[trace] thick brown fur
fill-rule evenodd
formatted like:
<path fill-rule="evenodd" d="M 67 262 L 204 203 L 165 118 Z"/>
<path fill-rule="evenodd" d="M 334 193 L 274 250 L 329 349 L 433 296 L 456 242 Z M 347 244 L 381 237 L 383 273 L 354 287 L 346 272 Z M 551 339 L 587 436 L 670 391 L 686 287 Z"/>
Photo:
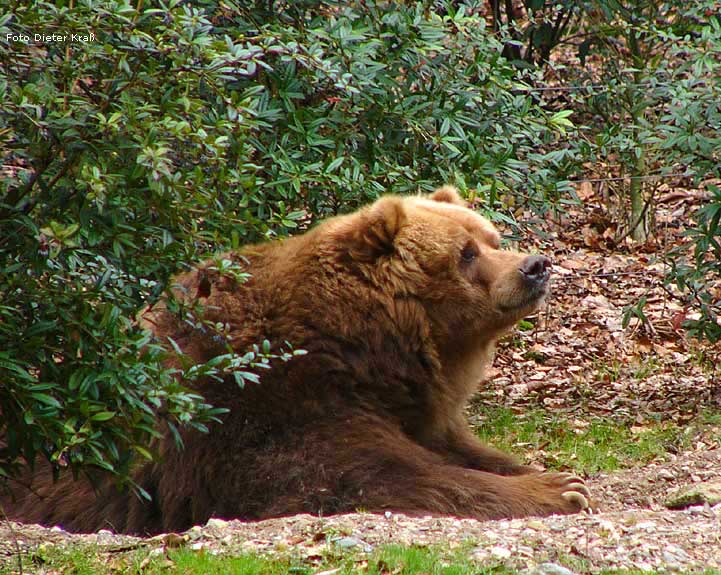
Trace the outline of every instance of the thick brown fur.
<path fill-rule="evenodd" d="M 328 514 L 357 510 L 449 515 L 486 519 L 576 512 L 588 506 L 588 492 L 580 479 L 568 474 L 543 473 L 517 463 L 513 458 L 481 444 L 469 430 L 462 411 L 491 361 L 496 338 L 539 306 L 547 292 L 548 259 L 499 250 L 499 235 L 489 222 L 466 207 L 454 189 L 446 186 L 429 197 L 385 197 L 358 212 L 328 220 L 303 235 L 222 255 L 253 274 L 245 284 L 208 262 L 176 278 L 175 295 L 179 300 L 203 306 L 205 319 L 225 325 L 221 332 L 239 354 L 267 338 L 277 351 L 287 342 L 308 352 L 261 373 L 261 382 L 241 389 L 232 381 L 203 383 L 198 391 L 211 403 L 230 410 L 207 434 L 184 432 L 185 449 L 177 450 L 170 435 L 158 443 L 159 460 L 138 469 L 134 479 L 154 497 L 151 505 L 105 481 L 96 491 L 86 482 L 36 480 L 33 493 L 18 492 L 1 502 L 8 517 L 86 531 L 108 528 L 137 534 L 182 530 L 216 517 L 256 519 L 306 512 Z M 170 336 L 184 352 L 200 363 L 226 351 L 216 332 L 192 327 L 161 303 L 145 313 L 143 319 L 161 341 Z"/>

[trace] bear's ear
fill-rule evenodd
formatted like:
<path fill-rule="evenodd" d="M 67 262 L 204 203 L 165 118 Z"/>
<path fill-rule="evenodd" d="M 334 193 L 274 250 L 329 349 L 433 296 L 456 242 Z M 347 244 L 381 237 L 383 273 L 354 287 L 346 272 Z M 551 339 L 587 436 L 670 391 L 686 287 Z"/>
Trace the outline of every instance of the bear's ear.
<path fill-rule="evenodd" d="M 429 197 L 431 200 L 440 202 L 449 203 L 461 206 L 467 206 L 466 202 L 460 197 L 456 188 L 450 185 L 446 185 L 435 190 Z"/>
<path fill-rule="evenodd" d="M 370 206 L 365 214 L 360 226 L 356 231 L 352 254 L 355 259 L 371 261 L 382 255 L 393 253 L 395 239 L 399 231 L 404 225 L 407 219 L 402 198 L 388 196 L 380 199 Z"/>

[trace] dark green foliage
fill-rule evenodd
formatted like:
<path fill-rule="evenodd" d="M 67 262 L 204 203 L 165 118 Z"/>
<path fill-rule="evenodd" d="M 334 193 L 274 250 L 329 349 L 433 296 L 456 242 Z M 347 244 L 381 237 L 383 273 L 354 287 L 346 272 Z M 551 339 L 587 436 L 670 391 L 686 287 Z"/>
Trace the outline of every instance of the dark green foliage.
<path fill-rule="evenodd" d="M 557 192 L 557 179 L 533 169 L 547 163 L 566 166 L 565 157 L 546 158 L 544 145 L 556 143 L 559 132 L 550 114 L 544 114 L 527 94 L 515 94 L 516 73 L 500 56 L 502 46 L 488 36 L 483 18 L 449 6 L 443 17 L 427 10 L 422 3 L 398 6 L 338 2 L 312 5 L 302 26 L 285 10 L 259 18 L 255 12 L 241 11 L 248 18 L 243 33 L 246 47 L 257 55 L 245 81 L 241 78 L 237 87 L 262 83 L 266 88 L 259 95 L 259 104 L 269 128 L 256 132 L 251 140 L 258 168 L 254 185 L 263 187 L 266 197 L 320 215 L 347 210 L 383 192 L 412 192 L 433 189 L 439 182 L 453 181 L 461 187 L 477 189 L 487 199 L 509 192 L 535 202 L 536 208 L 544 208 L 548 192 Z M 498 207 L 492 199 L 489 208 Z"/>
<path fill-rule="evenodd" d="M 674 252 L 670 261 L 672 268 L 667 280 L 673 282 L 687 294 L 689 307 L 697 311 L 700 316 L 685 323 L 691 335 L 708 339 L 713 342 L 721 340 L 721 300 L 718 292 L 721 281 L 721 190 L 716 186 L 709 186 L 712 195 L 708 203 L 697 211 L 695 225 L 686 233 L 692 238 L 694 247 L 693 256 L 690 260 L 679 251 Z"/>
<path fill-rule="evenodd" d="M 688 297 L 689 307 L 700 314 L 700 318 L 687 322 L 690 334 L 714 341 L 721 340 L 721 304 L 718 293 L 721 276 L 721 192 L 716 184 L 721 175 L 721 15 L 705 3 L 700 3 L 687 8 L 683 15 L 690 21 L 704 23 L 680 41 L 680 35 L 668 35 L 674 46 L 674 58 L 684 61 L 680 70 L 674 70 L 677 80 L 669 87 L 667 97 L 668 103 L 657 133 L 661 148 L 668 158 L 684 167 L 693 178 L 693 182 L 707 189 L 709 197 L 694 215 L 694 222 L 686 234 L 693 240 L 693 255 L 690 260 L 678 251 L 671 254 L 671 271 L 668 280 L 677 284 Z M 693 48 L 688 47 L 693 37 Z"/>
<path fill-rule="evenodd" d="M 198 50 L 180 40 L 173 46 L 173 63 L 157 56 L 173 36 L 195 34 L 186 14 L 173 28 L 156 27 L 158 17 L 148 13 L 141 17 L 124 4 L 83 2 L 77 7 L 40 3 L 21 6 L 2 18 L 2 39 L 9 33 L 30 38 L 6 42 L 0 51 L 4 174 L 0 186 L 0 364 L 4 373 L 0 389 L 1 433 L 6 444 L 0 455 L 0 474 L 12 473 L 16 463 L 40 455 L 60 466 L 91 465 L 126 473 L 134 451 L 148 457 L 147 444 L 160 414 L 170 420 L 199 426 L 219 414 L 177 383 L 170 371 L 160 367 L 161 350 L 132 318 L 145 303 L 158 298 L 179 260 L 186 260 L 232 231 L 227 218 L 199 216 L 235 200 L 227 187 L 197 187 L 202 170 L 222 163 L 222 148 L 216 144 L 182 153 L 180 124 L 188 118 L 187 132 L 204 130 L 217 134 L 231 129 L 212 115 L 212 100 L 199 92 L 199 75 L 164 74 L 162 69 L 192 62 Z M 34 42 L 35 32 L 92 32 L 99 38 L 93 42 Z"/>
<path fill-rule="evenodd" d="M 422 4 L 320 2 L 280 3 L 80 0 L 73 2 L 14 2 L 0 13 L 0 155 L 0 397 L 1 475 L 14 474 L 19 463 L 39 457 L 76 469 L 89 465 L 127 473 L 134 452 L 150 457 L 146 447 L 159 419 L 199 427 L 219 414 L 185 387 L 195 377 L 217 377 L 230 370 L 241 385 L 258 379 L 246 369 L 269 362 L 267 348 L 243 356 L 223 355 L 208 366 L 189 366 L 179 377 L 161 366 L 162 351 L 137 324 L 136 313 L 159 298 L 177 269 L 210 252 L 285 233 L 325 215 L 349 210 L 383 192 L 415 192 L 448 181 L 476 190 L 474 198 L 492 210 L 526 201 L 541 211 L 563 190 L 558 178 L 573 165 L 572 156 L 552 149 L 570 125 L 565 115 L 545 113 L 525 92 L 516 93 L 516 73 L 501 56 L 502 46 L 486 34 L 484 21 L 474 13 L 449 5 L 437 13 Z M 67 35 L 63 41 L 36 39 L 35 34 Z"/>

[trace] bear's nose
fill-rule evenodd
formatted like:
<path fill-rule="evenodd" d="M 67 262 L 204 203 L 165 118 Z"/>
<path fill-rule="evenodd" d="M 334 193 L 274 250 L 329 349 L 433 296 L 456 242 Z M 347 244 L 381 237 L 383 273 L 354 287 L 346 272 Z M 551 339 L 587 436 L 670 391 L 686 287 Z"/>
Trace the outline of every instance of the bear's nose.
<path fill-rule="evenodd" d="M 550 259 L 541 255 L 533 255 L 525 258 L 520 265 L 519 270 L 526 281 L 535 284 L 541 284 L 548 280 L 550 276 L 552 263 Z"/>

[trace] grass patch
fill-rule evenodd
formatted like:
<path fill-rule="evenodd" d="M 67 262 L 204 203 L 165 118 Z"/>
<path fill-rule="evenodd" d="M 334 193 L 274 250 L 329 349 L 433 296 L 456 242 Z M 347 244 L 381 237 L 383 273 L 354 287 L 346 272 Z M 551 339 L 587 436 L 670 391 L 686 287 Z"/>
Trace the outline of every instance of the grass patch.
<path fill-rule="evenodd" d="M 82 546 L 73 546 L 63 547 L 42 543 L 33 553 L 24 553 L 20 556 L 15 556 L 5 559 L 0 565 L 0 575 L 11 575 L 41 572 L 50 572 L 69 573 L 76 575 L 96 575 L 107 571 L 107 566 L 100 562 L 99 555 L 94 547 Z"/>
<path fill-rule="evenodd" d="M 119 554 L 107 554 L 94 547 L 60 548 L 46 548 L 41 555 L 23 558 L 24 573 L 44 572 L 80 575 L 97 575 L 107 573 L 119 575 L 310 575 L 329 570 L 335 575 L 365 574 L 369 575 L 511 575 L 517 572 L 498 565 L 484 566 L 468 558 L 463 546 L 452 552 L 436 547 L 424 547 L 393 545 L 384 546 L 368 554 L 358 551 L 338 549 L 329 544 L 327 552 L 322 557 L 298 558 L 289 554 L 271 557 L 239 552 L 215 555 L 203 550 L 196 551 L 185 548 L 154 554 L 145 549 Z M 18 573 L 18 564 L 0 567 L 0 575 Z"/>
<path fill-rule="evenodd" d="M 458 553 L 450 557 L 446 557 L 438 549 L 418 547 L 396 546 L 387 546 L 372 555 L 363 571 L 347 571 L 348 574 L 362 572 L 371 575 L 382 575 L 390 573 L 401 575 L 425 574 L 432 575 L 447 575 L 496 574 L 501 575 L 514 573 L 513 571 L 500 567 L 483 567 Z"/>
<path fill-rule="evenodd" d="M 24 573 L 42 572 L 81 575 L 98 575 L 108 573 L 119 575 L 311 575 L 324 572 L 340 575 L 518 575 L 528 572 L 510 569 L 499 564 L 481 564 L 468 558 L 468 547 L 461 546 L 451 552 L 448 548 L 387 545 L 367 554 L 356 551 L 339 551 L 329 546 L 327 554 L 320 558 L 269 557 L 245 553 L 233 553 L 214 555 L 205 551 L 194 551 L 186 548 L 171 550 L 164 554 L 152 554 L 146 549 L 118 554 L 103 553 L 96 548 L 87 547 L 72 549 L 64 548 L 46 549 L 43 558 L 24 562 Z M 602 575 L 641 575 L 641 571 L 631 570 L 603 570 Z M 0 574 L 19 573 L 16 566 L 0 567 Z M 701 575 L 721 575 L 720 570 L 709 570 Z M 567 567 L 574 571 L 574 565 L 572 560 Z M 654 572 L 643 572 L 644 575 L 655 575 Z"/>
<path fill-rule="evenodd" d="M 567 416 L 560 417 L 541 410 L 534 410 L 518 414 L 506 408 L 484 409 L 483 413 L 476 417 L 474 422 L 477 434 L 482 441 L 505 451 L 521 454 L 529 454 L 550 469 L 571 469 L 578 472 L 612 471 L 637 464 L 647 463 L 668 452 L 676 452 L 690 445 L 693 433 L 668 423 L 652 423 L 637 427 L 629 422 L 610 421 L 598 418 L 574 419 Z"/>
<path fill-rule="evenodd" d="M 232 555 L 214 555 L 207 553 L 188 550 L 177 550 L 166 557 L 150 563 L 144 572 L 150 575 L 158 575 L 170 573 L 217 575 L 233 574 L 240 575 L 282 575 L 291 574 L 304 575 L 311 572 L 301 563 L 292 561 L 288 558 L 277 558 L 273 559 L 251 554 Z"/>

